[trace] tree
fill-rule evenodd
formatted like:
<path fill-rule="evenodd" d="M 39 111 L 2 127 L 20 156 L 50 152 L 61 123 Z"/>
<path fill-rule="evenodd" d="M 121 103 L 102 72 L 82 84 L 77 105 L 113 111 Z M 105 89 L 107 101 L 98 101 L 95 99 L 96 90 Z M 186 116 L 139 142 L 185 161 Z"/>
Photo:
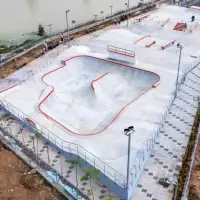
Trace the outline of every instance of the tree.
<path fill-rule="evenodd" d="M 88 190 L 88 196 L 92 196 L 93 200 L 94 200 L 94 194 L 91 181 L 94 180 L 92 181 L 98 182 L 100 180 L 98 176 L 100 174 L 100 170 L 99 170 L 95 168 L 91 168 L 87 170 L 85 175 L 81 178 L 81 181 L 87 181 L 89 178 L 90 182 L 90 190 Z"/>
<path fill-rule="evenodd" d="M 79 187 L 78 178 L 78 166 L 81 167 L 82 165 L 82 164 L 80 159 L 77 155 L 75 160 L 66 160 L 67 163 L 71 164 L 71 166 L 75 167 L 76 171 L 76 194 L 78 200 L 78 185 Z"/>
<path fill-rule="evenodd" d="M 43 26 L 40 24 L 39 23 L 38 29 L 38 33 L 36 33 L 40 36 L 44 36 L 45 35 L 45 31 Z"/>
<path fill-rule="evenodd" d="M 39 160 L 39 148 L 38 150 L 39 146 L 39 139 L 41 139 L 42 135 L 41 133 L 37 132 L 36 132 L 35 136 L 37 140 L 36 139 L 37 145 L 36 158 L 38 159 L 36 159 L 38 163 Z"/>
<path fill-rule="evenodd" d="M 110 183 L 109 185 L 108 192 L 109 194 L 103 198 L 105 199 L 103 200 L 116 200 L 116 197 L 112 195 L 111 196 L 110 189 Z"/>
<path fill-rule="evenodd" d="M 116 200 L 115 196 L 108 196 L 104 197 L 104 199 L 102 200 Z"/>

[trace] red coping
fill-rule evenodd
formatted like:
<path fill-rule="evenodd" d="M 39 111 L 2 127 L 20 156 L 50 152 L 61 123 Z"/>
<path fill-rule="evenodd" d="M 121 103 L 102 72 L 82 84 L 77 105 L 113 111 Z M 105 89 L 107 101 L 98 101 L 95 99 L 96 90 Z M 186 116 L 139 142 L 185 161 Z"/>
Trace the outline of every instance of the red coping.
<path fill-rule="evenodd" d="M 92 81 L 91 86 L 91 87 L 94 91 L 94 83 L 101 79 L 109 73 L 106 73 L 104 74 L 98 78 Z"/>
<path fill-rule="evenodd" d="M 38 108 L 41 113 L 46 117 L 49 119 L 50 119 L 58 124 L 63 128 L 71 133 L 75 135 L 84 136 L 91 136 L 99 134 L 106 130 L 108 127 L 112 125 L 119 116 L 127 107 L 138 99 L 152 89 L 160 84 L 160 76 L 157 74 L 153 72 L 146 70 L 141 69 L 120 63 L 112 61 L 106 60 L 99 58 L 91 56 L 85 55 L 78 55 L 80 56 L 75 56 L 68 59 L 64 61 L 64 65 L 49 72 L 43 75 L 41 79 L 46 85 L 52 87 L 52 89 L 46 97 L 39 103 Z M 84 57 L 91 58 L 95 59 L 100 60 L 111 63 L 121 66 L 135 69 L 148 72 L 154 74 L 159 77 L 159 80 L 152 85 L 152 87 L 147 90 L 134 99 L 126 105 L 123 107 L 121 109 L 118 113 L 108 125 L 100 131 L 98 132 L 85 134 L 81 134 L 74 132 L 66 127 L 51 116 L 50 116 L 43 111 L 42 112 L 41 106 L 45 101 L 54 91 L 54 87 L 47 84 L 44 80 L 45 77 L 50 74 L 55 72 L 56 71 L 65 67 L 67 67 L 67 65 L 66 65 L 68 61 L 73 59 L 76 58 L 81 58 L 79 57 Z M 1 91 L 0 92 L 0 93 L 5 92 L 5 91 L 15 87 L 16 85 Z"/>

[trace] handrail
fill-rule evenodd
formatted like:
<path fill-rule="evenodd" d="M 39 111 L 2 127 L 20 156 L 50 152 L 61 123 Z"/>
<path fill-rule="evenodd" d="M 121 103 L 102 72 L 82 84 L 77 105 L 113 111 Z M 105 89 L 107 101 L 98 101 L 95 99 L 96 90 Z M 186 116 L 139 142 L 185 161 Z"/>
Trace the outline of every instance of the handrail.
<path fill-rule="evenodd" d="M 148 36 L 144 36 L 137 40 L 134 44 L 134 45 L 140 41 L 146 38 L 150 37 L 151 39 L 151 35 L 146 35 Z"/>
<path fill-rule="evenodd" d="M 174 40 L 169 43 L 162 46 L 161 47 L 162 51 L 163 50 L 168 47 L 172 45 L 177 41 L 175 40 Z"/>
<path fill-rule="evenodd" d="M 198 21 L 195 25 L 195 26 L 192 27 L 191 30 L 193 33 L 195 29 L 199 26 Z"/>
<path fill-rule="evenodd" d="M 156 18 L 158 18 L 158 16 L 155 16 L 153 17 L 148 21 L 145 23 L 147 24 L 151 21 Z"/>
<path fill-rule="evenodd" d="M 114 53 L 115 53 L 127 56 L 134 57 L 135 57 L 135 52 L 130 50 L 125 49 L 114 46 L 108 45 L 107 47 L 107 51 Z"/>
<path fill-rule="evenodd" d="M 156 44 L 156 41 L 154 41 L 146 45 L 146 47 L 150 47 L 155 44 Z"/>
<path fill-rule="evenodd" d="M 94 83 L 101 79 L 109 73 L 106 73 L 104 74 L 98 78 L 92 81 L 91 86 L 91 87 L 94 91 Z"/>
<path fill-rule="evenodd" d="M 170 18 L 168 18 L 165 23 L 161 24 L 162 28 L 163 27 L 170 21 Z"/>
<path fill-rule="evenodd" d="M 147 15 L 143 16 L 135 19 L 141 21 L 139 20 L 144 19 L 148 17 L 149 16 L 151 15 Z"/>

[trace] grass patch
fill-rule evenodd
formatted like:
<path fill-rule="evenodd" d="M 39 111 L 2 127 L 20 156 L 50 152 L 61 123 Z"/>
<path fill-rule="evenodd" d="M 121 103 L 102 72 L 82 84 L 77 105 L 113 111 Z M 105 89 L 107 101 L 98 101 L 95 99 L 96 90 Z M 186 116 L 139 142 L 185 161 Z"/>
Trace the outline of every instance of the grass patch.
<path fill-rule="evenodd" d="M 186 179 L 188 174 L 189 169 L 191 160 L 191 158 L 193 151 L 194 147 L 198 132 L 199 125 L 200 119 L 200 100 L 198 103 L 198 107 L 195 119 L 193 125 L 192 129 L 188 143 L 186 151 L 184 155 L 182 155 L 182 168 L 180 171 L 178 179 L 177 197 L 176 200 L 181 200 L 181 198 L 185 184 Z M 200 169 L 200 163 L 196 166 L 199 171 Z"/>

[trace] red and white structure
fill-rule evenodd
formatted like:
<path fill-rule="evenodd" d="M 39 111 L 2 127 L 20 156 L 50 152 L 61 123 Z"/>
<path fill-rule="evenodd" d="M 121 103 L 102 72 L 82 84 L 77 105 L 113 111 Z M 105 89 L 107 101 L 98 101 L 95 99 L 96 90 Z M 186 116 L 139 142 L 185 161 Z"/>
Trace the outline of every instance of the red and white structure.
<path fill-rule="evenodd" d="M 121 48 L 114 46 L 107 45 L 109 46 L 107 46 L 107 50 L 109 53 L 109 58 L 116 60 L 118 60 L 130 63 L 135 64 L 137 63 L 137 59 L 134 51 L 129 50 Z"/>

